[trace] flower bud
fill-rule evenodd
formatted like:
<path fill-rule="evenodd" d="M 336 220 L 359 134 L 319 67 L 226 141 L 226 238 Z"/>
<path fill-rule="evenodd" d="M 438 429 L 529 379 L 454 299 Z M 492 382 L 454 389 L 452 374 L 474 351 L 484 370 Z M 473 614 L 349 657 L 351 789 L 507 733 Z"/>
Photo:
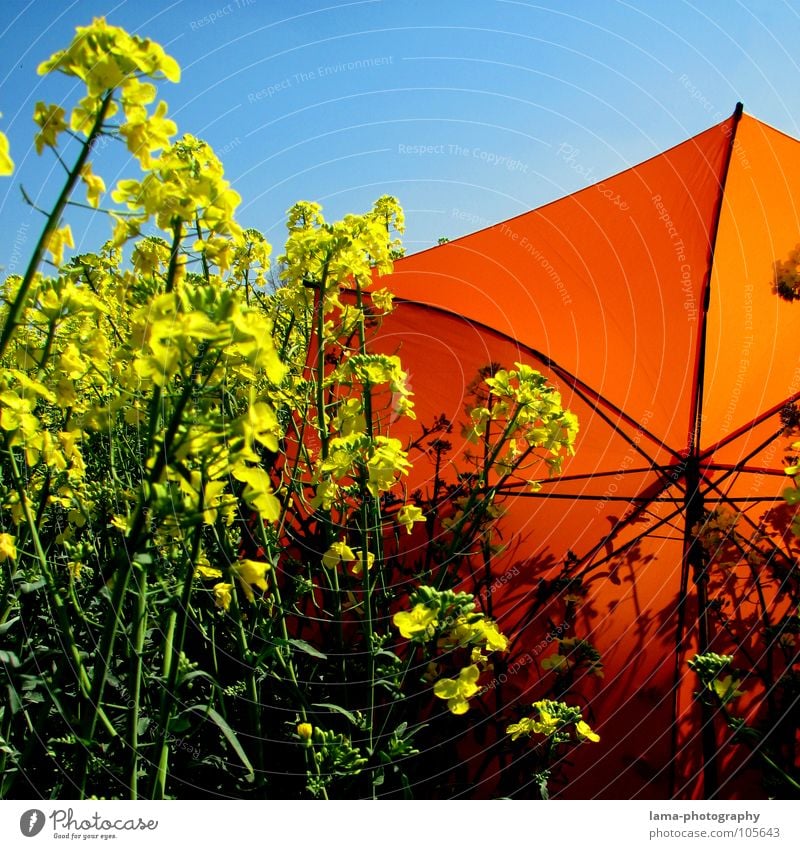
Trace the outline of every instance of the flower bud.
<path fill-rule="evenodd" d="M 296 730 L 298 735 L 304 743 L 305 746 L 311 746 L 311 739 L 313 732 L 313 726 L 309 723 L 305 722 L 297 725 L 297 729 Z"/>

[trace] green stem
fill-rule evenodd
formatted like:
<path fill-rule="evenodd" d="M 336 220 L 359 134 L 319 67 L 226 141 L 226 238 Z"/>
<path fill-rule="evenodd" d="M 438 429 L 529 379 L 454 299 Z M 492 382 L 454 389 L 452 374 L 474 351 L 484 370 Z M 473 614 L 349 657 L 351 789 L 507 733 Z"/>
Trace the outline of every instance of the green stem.
<path fill-rule="evenodd" d="M 57 585 L 39 537 L 37 528 L 23 484 L 13 449 L 6 447 L 14 482 L 25 517 L 26 524 L 46 583 L 49 597 L 55 610 L 56 619 L 71 656 L 80 691 L 89 702 L 85 713 L 87 733 L 83 735 L 84 744 L 82 762 L 81 798 L 85 797 L 85 792 L 90 760 L 90 743 L 93 739 L 98 719 L 102 720 L 103 724 L 112 737 L 116 737 L 117 733 L 101 706 L 100 700 L 96 696 L 95 687 L 91 686 L 66 611 L 62 594 Z"/>
<path fill-rule="evenodd" d="M 253 655 L 250 650 L 237 594 L 233 591 L 231 602 L 231 614 L 237 626 L 236 634 L 237 646 L 241 662 L 246 669 L 246 681 L 248 700 L 247 710 L 249 717 L 251 729 L 251 736 L 256 746 L 255 769 L 259 779 L 263 776 L 265 764 L 259 693 L 253 662 Z"/>
<path fill-rule="evenodd" d="M 206 255 L 206 251 L 202 250 L 200 255 L 204 279 L 208 284 L 210 276 L 210 271 Z M 196 213 L 195 220 L 195 228 L 198 240 L 203 241 L 202 231 L 200 223 L 199 217 Z M 247 291 L 247 282 L 245 278 L 245 287 Z M 246 299 L 249 306 L 249 298 Z"/>
<path fill-rule="evenodd" d="M 231 614 L 237 626 L 236 637 L 241 664 L 246 668 L 246 680 L 249 700 L 248 709 L 252 738 L 255 742 L 256 747 L 255 768 L 261 777 L 265 768 L 264 745 L 264 736 L 262 730 L 259 690 L 254 663 L 254 655 L 250 648 L 248 638 L 236 592 L 231 593 Z M 236 559 L 235 554 L 230 548 L 226 541 L 226 533 L 221 521 L 218 517 L 215 533 L 219 545 L 224 557 L 231 563 Z M 231 576 L 231 581 L 235 584 L 236 580 L 235 576 Z"/>
<path fill-rule="evenodd" d="M 781 775 L 782 778 L 786 781 L 796 790 L 800 790 L 800 784 L 772 760 L 766 752 L 759 748 L 757 751 L 763 760 L 772 768 Z"/>
<path fill-rule="evenodd" d="M 183 234 L 183 222 L 178 218 L 173 224 L 173 240 L 170 251 L 170 259 L 165 286 L 165 292 L 169 293 L 173 291 L 177 272 L 178 258 L 180 254 L 180 247 Z"/>
<path fill-rule="evenodd" d="M 166 671 L 166 678 L 162 694 L 160 714 L 160 746 L 152 799 L 164 799 L 168 772 L 169 750 L 169 727 L 175 700 L 175 691 L 189 616 L 189 610 L 193 586 L 195 565 L 199 552 L 201 535 L 198 528 L 195 533 L 179 600 L 174 622 L 170 621 L 170 629 L 164 651 Z M 201 515 L 203 508 L 201 491 L 200 506 Z M 169 655 L 170 661 L 166 663 Z"/>
<path fill-rule="evenodd" d="M 368 663 L 367 679 L 369 683 L 368 732 L 368 744 L 371 760 L 375 755 L 376 674 L 375 638 L 374 627 L 373 596 L 375 584 L 367 567 L 369 553 L 374 545 L 375 565 L 381 574 L 383 567 L 383 539 L 379 499 L 369 492 L 366 470 L 360 480 L 360 497 L 362 508 L 363 564 L 363 580 L 365 627 L 367 641 Z M 363 389 L 364 409 L 367 434 L 371 441 L 374 437 L 374 425 L 371 384 L 366 380 Z M 359 312 L 358 331 L 359 353 L 363 355 L 367 352 L 361 285 L 356 283 L 356 299 Z M 376 799 L 376 772 L 373 768 L 370 772 L 371 796 Z"/>
<path fill-rule="evenodd" d="M 372 596 L 374 585 L 367 563 L 370 541 L 369 525 L 371 517 L 370 502 L 370 495 L 362 491 L 363 543 L 364 547 L 362 569 L 365 621 L 364 620 L 367 643 L 368 670 L 367 677 L 369 684 L 368 720 L 368 747 L 371 760 L 374 755 L 375 735 L 375 709 L 376 705 L 375 678 L 376 672 L 374 634 L 374 622 Z M 375 772 L 371 769 L 370 776 L 372 796 L 376 799 L 375 786 Z"/>
<path fill-rule="evenodd" d="M 800 783 L 791 776 L 772 759 L 766 752 L 761 745 L 756 745 L 751 748 L 756 753 L 792 787 L 796 790 L 800 790 Z M 748 728 L 745 721 L 734 716 L 730 712 L 724 704 L 720 704 L 720 710 L 729 726 L 735 728 L 735 732 L 739 731 L 743 728 Z"/>
<path fill-rule="evenodd" d="M 40 380 L 50 355 L 55 338 L 57 326 L 57 321 L 54 319 L 49 322 L 47 335 L 41 356 L 37 368 L 36 380 Z"/>
<path fill-rule="evenodd" d="M 20 287 L 14 300 L 9 309 L 6 321 L 0 334 L 0 359 L 4 356 L 14 332 L 19 325 L 24 306 L 51 236 L 57 227 L 71 195 L 80 177 L 81 171 L 89 157 L 93 143 L 100 134 L 112 101 L 114 89 L 105 94 L 101 102 L 100 108 L 86 141 L 82 145 L 81 150 L 50 213 L 40 236 L 35 246 Z"/>
<path fill-rule="evenodd" d="M 112 663 L 114 648 L 118 627 L 123 621 L 122 609 L 132 569 L 132 562 L 128 561 L 121 570 L 116 572 L 111 602 L 111 611 L 106 619 L 95 661 L 94 674 L 92 681 L 91 702 L 98 712 L 101 706 L 108 674 Z M 97 713 L 93 710 L 89 712 L 84 726 L 83 737 L 85 743 L 81 781 L 81 798 L 85 797 L 90 755 L 88 742 L 93 741 L 96 729 Z"/>
<path fill-rule="evenodd" d="M 147 417 L 148 427 L 147 443 L 149 448 L 152 448 L 155 435 L 161 427 L 161 405 L 163 390 L 162 386 L 156 384 L 149 405 L 149 409 Z M 173 228 L 173 241 L 170 254 L 170 261 L 165 286 L 165 292 L 171 292 L 174 287 L 174 279 L 177 272 L 177 258 L 181 240 L 182 228 L 179 221 Z"/>
<path fill-rule="evenodd" d="M 152 496 L 152 485 L 140 498 L 128 538 L 129 548 L 117 555 L 118 564 L 111 603 L 112 613 L 107 619 L 101 638 L 97 655 L 99 666 L 95 665 L 95 674 L 92 683 L 92 701 L 99 711 L 102 700 L 119 626 L 124 622 L 122 610 L 133 567 L 133 557 L 140 549 L 143 535 L 146 529 L 146 518 Z M 160 449 L 156 457 L 150 477 L 151 485 L 159 479 L 165 465 L 184 410 L 192 391 L 191 381 L 187 383 L 181 398 L 177 404 Z M 98 715 L 91 713 L 88 720 L 88 727 L 84 739 L 93 740 Z M 87 779 L 88 750 L 84 762 L 83 788 Z"/>
<path fill-rule="evenodd" d="M 425 555 L 423 571 L 419 578 L 421 582 L 431 581 L 434 550 L 434 540 L 436 529 L 436 519 L 439 507 L 439 495 L 443 484 L 441 473 L 442 456 L 444 451 L 441 441 L 437 439 L 434 446 L 435 454 L 435 463 L 433 481 L 433 490 L 429 505 L 429 514 L 426 523 L 426 529 L 427 543 L 425 547 Z"/>
<path fill-rule="evenodd" d="M 286 622 L 286 615 L 275 568 L 270 571 L 272 585 L 271 589 L 279 614 L 279 626 L 286 653 L 285 657 L 281 654 L 283 665 L 287 672 L 298 696 L 298 709 L 302 722 L 308 722 L 308 716 L 305 703 L 306 699 L 300 687 L 289 645 L 289 634 Z M 304 748 L 306 765 L 312 767 L 317 777 L 321 778 L 320 766 L 310 749 Z M 270 552 L 272 548 L 267 537 L 263 524 L 259 522 L 259 528 L 261 539 L 265 552 Z M 327 791 L 321 782 L 323 799 L 328 800 Z M 269 560 L 274 563 L 275 558 L 270 555 Z"/>
<path fill-rule="evenodd" d="M 336 623 L 337 640 L 336 649 L 339 659 L 341 682 L 344 683 L 348 681 L 347 662 L 347 654 L 345 650 L 344 621 L 342 598 L 337 566 L 330 570 L 323 570 L 329 577 L 329 585 L 333 598 L 334 615 Z M 348 708 L 350 703 L 348 689 L 345 685 L 343 692 L 344 707 Z M 330 539 L 326 539 L 325 544 L 326 550 Z"/>
<path fill-rule="evenodd" d="M 138 799 L 139 747 L 139 725 L 141 709 L 142 681 L 144 662 L 144 646 L 147 623 L 147 576 L 144 569 L 138 566 L 137 571 L 139 579 L 137 598 L 136 621 L 134 639 L 134 663 L 132 699 L 129 734 L 130 738 L 131 759 L 130 776 L 130 798 L 134 800 Z"/>
<path fill-rule="evenodd" d="M 0 727 L 0 785 L 2 785 L 3 776 L 6 776 L 6 769 L 9 751 L 11 747 L 11 743 L 10 738 L 11 734 L 12 716 L 10 705 L 6 704 L 3 710 L 3 714 L 2 727 Z M 4 794 L 0 793 L 0 798 L 5 798 Z"/>
<path fill-rule="evenodd" d="M 99 704 L 91 697 L 89 679 L 67 615 L 62 594 L 58 587 L 42 545 L 13 450 L 7 446 L 6 453 L 9 458 L 13 481 L 19 498 L 27 526 L 46 585 L 49 597 L 53 605 L 57 622 L 62 634 L 62 639 L 66 641 L 81 693 L 89 701 L 88 713 L 94 717 L 95 724 L 99 718 L 111 735 L 116 737 L 116 731 Z"/>
<path fill-rule="evenodd" d="M 453 537 L 447 549 L 447 555 L 445 559 L 445 567 L 442 580 L 447 576 L 447 568 L 452 556 L 463 549 L 464 540 L 471 543 L 475 533 L 479 528 L 486 511 L 486 507 L 508 476 L 507 474 L 491 487 L 480 486 L 471 489 L 467 503 L 463 509 L 463 516 L 453 525 Z M 515 428 L 521 410 L 518 406 L 504 428 L 503 433 L 494 448 L 485 460 L 483 480 L 488 482 L 488 475 L 507 440 Z"/>

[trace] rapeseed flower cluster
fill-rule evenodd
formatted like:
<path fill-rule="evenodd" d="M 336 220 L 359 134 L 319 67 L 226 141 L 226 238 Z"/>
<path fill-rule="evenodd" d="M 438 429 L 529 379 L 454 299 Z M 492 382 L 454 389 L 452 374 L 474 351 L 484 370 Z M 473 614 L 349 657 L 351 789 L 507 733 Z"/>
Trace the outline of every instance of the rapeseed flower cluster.
<path fill-rule="evenodd" d="M 534 714 L 508 726 L 506 732 L 513 740 L 534 735 L 541 735 L 553 744 L 572 742 L 600 742 L 600 736 L 583 720 L 580 708 L 570 706 L 562 702 L 550 700 L 540 700 L 533 703 Z"/>
<path fill-rule="evenodd" d="M 427 681 L 437 677 L 442 665 L 452 665 L 462 657 L 470 661 L 453 677 L 440 677 L 434 684 L 433 690 L 435 697 L 446 700 L 449 711 L 457 715 L 466 713 L 469 708 L 469 700 L 479 692 L 478 682 L 482 672 L 490 666 L 487 652 L 505 652 L 508 647 L 508 640 L 499 630 L 496 624 L 477 611 L 474 598 L 471 594 L 440 591 L 430 586 L 419 586 L 410 598 L 411 609 L 396 612 L 392 620 L 400 635 L 428 652 L 437 651 L 436 659 L 431 661 Z"/>
<path fill-rule="evenodd" d="M 223 164 L 206 141 L 179 131 L 156 85 L 180 80 L 180 68 L 161 46 L 97 18 L 39 68 L 39 74 L 62 73 L 84 84 L 77 104 L 36 102 L 34 146 L 38 154 L 55 153 L 69 173 L 24 274 L 7 276 L 0 292 L 0 514 L 0 562 L 16 583 L 45 591 L 73 677 L 67 689 L 79 706 L 68 717 L 61 701 L 48 716 L 80 730 L 81 751 L 70 756 L 84 795 L 95 791 L 106 736 L 123 738 L 130 795 L 167 796 L 175 733 L 207 734 L 211 724 L 241 763 L 246 781 L 264 781 L 268 759 L 245 752 L 244 739 L 262 754 L 270 735 L 261 718 L 294 715 L 284 734 L 302 750 L 307 792 L 319 796 L 369 770 L 372 790 L 414 753 L 415 726 L 402 716 L 409 686 L 388 620 L 427 669 L 422 681 L 454 716 L 467 713 L 496 654 L 508 652 L 509 640 L 471 594 L 455 591 L 456 574 L 440 564 L 414 572 L 407 602 L 399 610 L 393 583 L 404 545 L 444 529 L 436 556 L 457 564 L 477 539 L 486 558 L 495 550 L 481 532 L 502 517 L 499 494 L 484 490 L 490 473 L 503 479 L 524 470 L 519 459 L 538 449 L 553 471 L 571 450 L 578 425 L 540 374 L 519 363 L 513 371 L 494 370 L 485 382 L 485 402 L 473 410 L 471 439 L 502 434 L 485 470 L 449 494 L 456 515 L 441 513 L 418 492 L 407 492 L 413 444 L 392 430 L 398 419 L 417 419 L 409 376 L 399 355 L 372 351 L 372 338 L 396 305 L 385 281 L 401 251 L 404 216 L 396 198 L 384 195 L 365 213 L 327 222 L 319 203 L 301 202 L 289 209 L 286 245 L 273 275 L 268 241 L 236 220 L 241 198 L 226 178 Z M 67 214 L 71 202 L 108 215 L 112 226 L 105 245 L 79 254 Z M 123 142 L 137 171 L 107 186 L 91 155 L 103 136 Z M 363 689 L 368 710 L 356 711 L 333 701 L 351 681 Z M 0 176 L 14 171 L 7 138 L 0 132 Z M 575 731 L 592 740 L 591 728 L 576 720 Z"/>

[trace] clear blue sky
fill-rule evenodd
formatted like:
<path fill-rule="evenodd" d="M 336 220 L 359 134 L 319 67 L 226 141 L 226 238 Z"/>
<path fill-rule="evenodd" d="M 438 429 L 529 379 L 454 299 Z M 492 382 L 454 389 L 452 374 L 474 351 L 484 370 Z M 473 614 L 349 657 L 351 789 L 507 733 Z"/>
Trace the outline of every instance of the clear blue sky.
<path fill-rule="evenodd" d="M 296 199 L 320 200 L 330 217 L 365 209 L 381 193 L 397 194 L 408 214 L 407 247 L 412 252 L 523 212 L 628 167 L 728 117 L 740 99 L 749 113 L 793 135 L 800 135 L 800 3 L 795 0 L 473 0 L 327 0 L 175 0 L 171 3 L 148 0 L 0 0 L 0 127 L 9 135 L 18 170 L 13 179 L 0 182 L 0 267 L 19 271 L 20 225 L 33 219 L 20 200 L 19 182 L 44 204 L 60 175 L 52 157 L 26 152 L 33 134 L 32 111 L 37 99 L 74 104 L 68 81 L 37 78 L 36 64 L 69 42 L 75 27 L 103 14 L 112 23 L 160 41 L 180 63 L 184 76 L 178 87 L 164 82 L 160 90 L 181 130 L 203 137 L 221 153 L 229 178 L 244 198 L 239 221 L 263 230 L 277 249 L 283 245 L 283 214 Z M 134 172 L 111 147 L 100 151 L 95 168 L 109 183 Z M 92 249 L 106 229 L 79 215 L 72 226 L 80 248 Z"/>

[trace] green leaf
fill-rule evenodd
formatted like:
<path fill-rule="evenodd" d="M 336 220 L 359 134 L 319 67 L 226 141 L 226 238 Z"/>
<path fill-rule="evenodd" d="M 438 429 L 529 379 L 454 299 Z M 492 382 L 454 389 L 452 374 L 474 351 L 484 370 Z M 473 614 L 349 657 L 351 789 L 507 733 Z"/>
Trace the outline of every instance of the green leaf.
<path fill-rule="evenodd" d="M 169 732 L 173 734 L 182 734 L 191 727 L 191 722 L 187 717 L 180 715 L 172 718 L 168 727 Z"/>
<path fill-rule="evenodd" d="M 393 652 L 383 649 L 381 649 L 375 652 L 375 657 L 388 657 L 392 662 L 397 663 L 402 663 L 401 659 L 398 655 Z"/>
<path fill-rule="evenodd" d="M 248 773 L 247 780 L 251 782 L 255 780 L 255 771 L 234 731 L 223 717 L 215 710 L 209 706 L 191 706 L 187 710 L 200 713 L 205 717 L 210 718 L 218 727 L 245 767 Z"/>
<path fill-rule="evenodd" d="M 289 644 L 311 656 L 324 660 L 327 660 L 327 655 L 324 654 L 304 640 L 293 638 L 288 640 Z"/>
<path fill-rule="evenodd" d="M 0 663 L 9 665 L 13 668 L 17 668 L 20 666 L 20 662 L 16 654 L 12 652 L 4 650 L 0 650 Z"/>
<path fill-rule="evenodd" d="M 312 706 L 315 707 L 325 708 L 345 716 L 355 727 L 360 727 L 359 721 L 355 715 L 341 706 L 331 703 L 313 703 Z"/>
<path fill-rule="evenodd" d="M 20 621 L 20 617 L 18 616 L 11 619 L 4 623 L 0 624 L 0 635 L 5 635 L 16 622 Z"/>
<path fill-rule="evenodd" d="M 195 679 L 200 678 L 208 679 L 212 684 L 216 684 L 216 681 L 213 676 L 203 670 L 194 670 L 179 678 L 179 682 L 183 685 Z"/>
<path fill-rule="evenodd" d="M 8 686 L 7 689 L 10 708 L 12 716 L 17 714 L 23 707 L 20 697 L 16 689 L 12 686 Z"/>

